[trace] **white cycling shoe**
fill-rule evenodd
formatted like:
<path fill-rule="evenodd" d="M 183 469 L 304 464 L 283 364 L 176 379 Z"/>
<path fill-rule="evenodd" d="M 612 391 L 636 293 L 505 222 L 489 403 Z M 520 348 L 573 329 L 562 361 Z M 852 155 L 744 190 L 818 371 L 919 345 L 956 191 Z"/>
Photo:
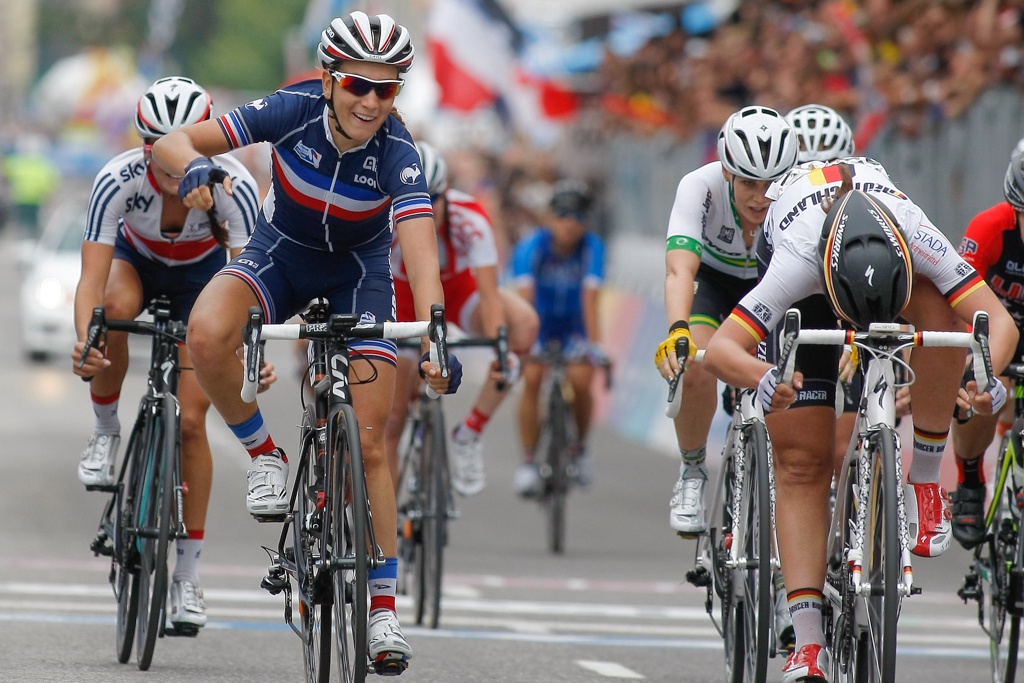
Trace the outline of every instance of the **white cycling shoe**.
<path fill-rule="evenodd" d="M 402 633 L 396 613 L 389 609 L 376 609 L 370 615 L 368 634 L 368 654 L 374 665 L 374 671 L 379 675 L 397 675 L 402 673 L 408 666 L 409 661 L 412 657 L 412 650 Z"/>
<path fill-rule="evenodd" d="M 707 477 L 701 474 L 697 476 L 681 476 L 675 485 L 670 503 L 670 527 L 680 535 L 685 536 L 694 536 L 705 532 L 707 527 L 706 512 L 704 501 L 704 492 L 707 482 Z"/>
<path fill-rule="evenodd" d="M 168 598 L 169 608 L 168 621 L 177 631 L 194 631 L 206 625 L 207 619 L 202 591 L 190 580 L 176 580 L 171 585 Z"/>
<path fill-rule="evenodd" d="M 121 438 L 118 434 L 93 434 L 89 439 L 78 467 L 78 479 L 88 487 L 95 486 L 108 486 L 113 484 L 115 477 L 114 473 L 116 456 Z"/>
<path fill-rule="evenodd" d="M 278 448 L 271 452 L 253 458 L 247 474 L 248 488 L 246 503 L 248 512 L 259 521 L 276 521 L 281 519 L 288 509 L 288 501 L 287 484 L 289 467 L 282 450 Z"/>
<path fill-rule="evenodd" d="M 481 492 L 485 486 L 485 476 L 483 456 L 483 444 L 479 435 L 467 439 L 459 438 L 457 429 L 451 440 L 452 452 L 451 486 L 456 492 L 465 497 L 473 496 Z"/>

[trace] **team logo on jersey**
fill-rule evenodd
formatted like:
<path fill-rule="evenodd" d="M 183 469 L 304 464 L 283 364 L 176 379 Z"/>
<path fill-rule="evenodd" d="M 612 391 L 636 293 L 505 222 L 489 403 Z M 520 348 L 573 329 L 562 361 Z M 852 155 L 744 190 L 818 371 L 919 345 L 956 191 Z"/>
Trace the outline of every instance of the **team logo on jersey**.
<path fill-rule="evenodd" d="M 415 184 L 422 175 L 422 171 L 417 163 L 405 168 L 401 171 L 400 178 L 404 184 L 411 185 Z"/>
<path fill-rule="evenodd" d="M 248 102 L 245 106 L 249 108 L 255 109 L 257 111 L 261 110 L 267 106 L 266 98 L 261 98 L 259 99 Z"/>
<path fill-rule="evenodd" d="M 304 144 L 300 141 L 293 149 L 296 155 L 303 161 L 311 165 L 315 168 L 318 168 L 322 157 L 320 153 Z"/>
<path fill-rule="evenodd" d="M 735 229 L 731 228 L 727 226 L 722 226 L 718 238 L 722 241 L 731 243 L 733 241 L 735 234 Z"/>
<path fill-rule="evenodd" d="M 972 255 L 977 253 L 978 245 L 976 241 L 970 238 L 964 237 L 961 242 L 959 253 L 962 255 Z"/>

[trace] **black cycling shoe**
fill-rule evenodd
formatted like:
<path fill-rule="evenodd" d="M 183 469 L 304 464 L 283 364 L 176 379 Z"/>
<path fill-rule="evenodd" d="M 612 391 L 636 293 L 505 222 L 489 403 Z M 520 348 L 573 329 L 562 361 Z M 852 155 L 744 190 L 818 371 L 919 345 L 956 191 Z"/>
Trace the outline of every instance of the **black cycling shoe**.
<path fill-rule="evenodd" d="M 972 549 L 981 543 L 985 537 L 985 528 L 984 523 L 986 491 L 984 484 L 977 486 L 968 486 L 959 483 L 952 497 L 952 533 L 955 539 L 966 549 Z"/>

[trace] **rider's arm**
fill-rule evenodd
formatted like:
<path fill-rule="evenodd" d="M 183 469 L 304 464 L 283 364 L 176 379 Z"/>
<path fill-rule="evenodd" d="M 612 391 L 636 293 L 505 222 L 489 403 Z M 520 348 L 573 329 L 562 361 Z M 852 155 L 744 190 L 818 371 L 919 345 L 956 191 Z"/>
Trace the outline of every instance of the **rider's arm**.
<path fill-rule="evenodd" d="M 693 251 L 685 248 L 672 249 L 671 244 L 666 254 L 665 300 L 666 319 L 669 326 L 678 321 L 689 321 L 694 295 L 694 283 L 700 263 L 700 256 Z"/>
<path fill-rule="evenodd" d="M 417 320 L 430 320 L 430 308 L 433 303 L 444 303 L 444 296 L 440 281 L 438 255 L 433 219 L 431 216 L 419 216 L 398 222 L 396 228 L 405 266 L 413 296 Z"/>
<path fill-rule="evenodd" d="M 497 282 L 497 267 L 492 265 L 477 268 L 474 275 L 477 283 L 477 289 L 480 296 L 479 310 L 480 310 L 484 333 L 488 336 L 497 336 L 498 328 L 506 324 L 503 306 L 499 294 Z"/>
<path fill-rule="evenodd" d="M 198 157 L 227 153 L 232 148 L 217 119 L 211 119 L 176 130 L 158 139 L 154 144 L 152 151 L 154 161 L 170 174 L 178 176 L 183 174 L 186 166 Z"/>
<path fill-rule="evenodd" d="M 93 308 L 103 305 L 105 290 L 113 258 L 114 246 L 87 241 L 82 243 L 81 263 L 82 267 L 81 274 L 75 293 L 74 308 L 75 326 L 79 341 L 85 339 Z"/>
<path fill-rule="evenodd" d="M 598 313 L 599 307 L 598 302 L 605 275 L 605 250 L 603 240 L 595 234 L 589 232 L 584 235 L 586 246 L 587 259 L 584 265 L 584 277 L 581 288 L 581 309 L 584 329 L 590 342 L 599 345 L 601 338 L 601 331 Z"/>
<path fill-rule="evenodd" d="M 991 353 L 992 368 L 995 375 L 1001 374 L 1012 360 L 1018 343 L 1019 332 L 1013 319 L 991 289 L 986 285 L 975 289 L 953 306 L 954 313 L 969 325 L 973 320 L 974 314 L 979 311 L 985 311 L 989 318 L 989 341 Z"/>

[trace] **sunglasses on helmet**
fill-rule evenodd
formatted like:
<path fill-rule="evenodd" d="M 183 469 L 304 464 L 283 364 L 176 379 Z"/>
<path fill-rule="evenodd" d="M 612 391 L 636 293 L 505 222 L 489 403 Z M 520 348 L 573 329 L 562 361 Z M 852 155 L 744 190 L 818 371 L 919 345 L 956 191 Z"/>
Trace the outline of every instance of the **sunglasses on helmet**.
<path fill-rule="evenodd" d="M 373 89 L 376 93 L 378 98 L 382 100 L 393 98 L 399 94 L 405 80 L 375 80 L 356 75 L 333 70 L 329 70 L 330 75 L 337 81 L 341 88 L 358 97 L 364 97 Z"/>

